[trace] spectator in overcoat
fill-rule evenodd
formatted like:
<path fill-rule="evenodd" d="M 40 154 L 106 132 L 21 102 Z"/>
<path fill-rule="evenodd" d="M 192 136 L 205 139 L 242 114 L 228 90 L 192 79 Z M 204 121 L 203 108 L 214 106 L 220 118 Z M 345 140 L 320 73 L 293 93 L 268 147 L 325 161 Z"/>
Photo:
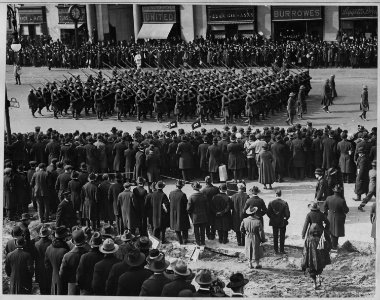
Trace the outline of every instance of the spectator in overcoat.
<path fill-rule="evenodd" d="M 354 163 L 352 159 L 354 151 L 352 144 L 348 141 L 347 140 L 347 133 L 342 131 L 341 136 L 342 140 L 337 144 L 337 155 L 339 155 L 339 167 L 342 173 L 344 182 L 347 183 L 349 182 L 349 179 L 355 171 L 354 167 Z"/>
<path fill-rule="evenodd" d="M 335 132 L 331 129 L 328 134 L 328 138 L 323 139 L 321 143 L 322 143 L 323 158 L 322 165 L 322 169 L 328 170 L 329 168 L 338 166 L 337 165 L 337 143 L 335 139 Z"/>
<path fill-rule="evenodd" d="M 38 167 L 38 171 L 34 174 L 31 181 L 31 185 L 34 189 L 34 193 L 37 201 L 38 211 L 40 222 L 48 221 L 50 214 L 50 203 L 48 185 L 48 174 L 45 170 L 46 167 L 44 163 L 40 163 Z"/>
<path fill-rule="evenodd" d="M 36 252 L 35 273 L 35 278 L 39 285 L 41 295 L 50 295 L 51 281 L 51 275 L 49 271 L 45 266 L 45 257 L 47 248 L 51 245 L 52 241 L 50 238 L 52 231 L 49 227 L 44 225 L 40 228 L 39 235 L 40 239 L 35 243 Z"/>
<path fill-rule="evenodd" d="M 205 234 L 206 226 L 208 221 L 207 214 L 209 208 L 207 199 L 205 195 L 200 190 L 202 186 L 199 182 L 195 182 L 191 185 L 194 191 L 189 197 L 187 205 L 187 211 L 191 218 L 194 226 L 194 233 L 197 245 L 200 246 L 205 246 Z"/>
<path fill-rule="evenodd" d="M 364 211 L 363 208 L 372 198 L 374 195 L 376 198 L 376 182 L 377 172 L 376 167 L 377 161 L 375 160 L 371 162 L 372 168 L 369 172 L 369 183 L 368 192 L 365 198 L 363 199 L 361 204 L 359 205 L 358 210 L 363 211 Z"/>
<path fill-rule="evenodd" d="M 176 189 L 169 194 L 170 208 L 170 228 L 175 231 L 179 244 L 186 244 L 188 241 L 188 231 L 190 227 L 189 217 L 187 213 L 187 204 L 188 202 L 186 194 L 181 190 L 186 183 L 182 180 L 177 180 L 176 185 Z"/>
<path fill-rule="evenodd" d="M 123 179 L 121 173 L 117 172 L 119 173 L 116 173 L 115 178 L 116 182 L 112 183 L 108 191 L 108 200 L 109 204 L 112 204 L 112 212 L 110 212 L 109 220 L 112 226 L 112 222 L 116 219 L 116 223 L 118 234 L 121 234 L 123 231 L 123 225 L 121 215 L 118 214 L 118 211 L 117 202 L 119 194 L 123 191 L 123 185 L 122 183 Z"/>
<path fill-rule="evenodd" d="M 356 162 L 357 168 L 357 173 L 355 186 L 355 190 L 356 198 L 352 199 L 356 201 L 361 201 L 361 196 L 362 194 L 366 194 L 368 193 L 369 181 L 369 177 L 370 163 L 368 160 L 367 156 L 364 152 L 364 148 L 360 147 L 361 148 L 357 149 L 358 154 L 358 158 Z"/>
<path fill-rule="evenodd" d="M 156 238 L 161 239 L 161 243 L 166 243 L 165 235 L 166 233 L 166 228 L 170 226 L 170 207 L 169 200 L 167 196 L 163 191 L 164 186 L 165 188 L 165 182 L 159 181 L 156 185 L 157 191 L 154 191 L 149 199 L 146 204 L 146 210 L 151 210 L 152 212 L 153 233 Z"/>
<path fill-rule="evenodd" d="M 58 206 L 56 216 L 56 226 L 64 226 L 67 228 L 72 228 L 77 222 L 76 212 L 75 211 L 72 204 L 71 199 L 70 192 L 66 191 L 61 195 L 62 199 L 59 205 Z"/>
<path fill-rule="evenodd" d="M 323 174 L 323 170 L 319 168 L 318 167 L 315 171 L 315 176 L 318 181 L 317 184 L 316 188 L 315 195 L 314 199 L 317 201 L 323 201 L 326 199 L 328 192 L 328 186 L 327 181 L 324 177 Z"/>
<path fill-rule="evenodd" d="M 212 199 L 211 204 L 211 210 L 214 214 L 215 218 L 215 229 L 218 232 L 219 242 L 224 244 L 228 243 L 228 232 L 231 228 L 232 223 L 231 216 L 230 198 L 227 194 L 227 184 L 221 184 L 219 188 L 219 193 L 215 195 Z"/>
<path fill-rule="evenodd" d="M 280 238 L 280 253 L 285 253 L 284 249 L 285 239 L 286 227 L 288 223 L 288 219 L 290 218 L 290 213 L 288 203 L 284 200 L 280 198 L 282 193 L 279 188 L 276 192 L 276 199 L 268 203 L 268 207 L 267 214 L 270 220 L 268 225 L 272 226 L 273 231 L 273 235 L 274 251 L 278 254 L 278 238 Z"/>
<path fill-rule="evenodd" d="M 115 264 L 121 261 L 115 257 L 114 253 L 118 251 L 118 245 L 114 243 L 114 242 L 111 238 L 107 238 L 100 247 L 100 252 L 104 255 L 103 259 L 96 263 L 94 267 L 94 272 L 92 280 L 92 288 L 94 295 L 106 295 L 106 284 L 111 268 Z"/>
<path fill-rule="evenodd" d="M 96 263 L 103 259 L 103 254 L 99 250 L 99 248 L 102 244 L 102 235 L 98 232 L 94 232 L 89 243 L 91 248 L 89 252 L 83 254 L 80 258 L 76 274 L 76 279 L 80 295 L 93 295 L 92 284 L 92 280 L 94 271 L 94 267 Z"/>
<path fill-rule="evenodd" d="M 345 226 L 344 228 L 347 213 L 349 212 L 349 209 L 344 198 L 339 194 L 342 192 L 342 188 L 338 185 L 336 185 L 333 190 L 334 194 L 326 198 L 326 200 L 324 203 L 324 213 L 326 214 L 330 224 L 330 233 L 332 245 L 332 250 L 337 250 L 339 237 L 345 237 Z"/>
<path fill-rule="evenodd" d="M 24 237 L 18 237 L 15 242 L 16 249 L 7 255 L 5 261 L 5 273 L 10 279 L 9 286 L 10 284 L 9 294 L 32 294 L 32 280 L 34 272 L 34 268 L 32 255 L 24 249 L 26 242 Z"/>
<path fill-rule="evenodd" d="M 240 230 L 240 226 L 242 221 L 244 217 L 244 213 L 245 213 L 244 209 L 246 202 L 249 197 L 246 192 L 246 188 L 245 184 L 241 183 L 238 183 L 238 192 L 231 196 L 232 222 L 232 227 L 236 234 L 238 245 L 239 246 L 244 246 L 245 244 L 245 240 Z"/>
<path fill-rule="evenodd" d="M 97 194 L 97 190 L 98 188 L 95 182 L 96 180 L 96 175 L 93 173 L 91 173 L 88 178 L 89 182 L 88 182 L 82 187 L 81 196 L 81 200 L 80 213 L 82 220 L 82 222 L 85 221 L 87 226 L 88 227 L 92 226 L 93 229 L 100 227 L 98 213 L 98 199 L 96 198 Z"/>
<path fill-rule="evenodd" d="M 135 199 L 131 190 L 131 183 L 127 182 L 123 184 L 124 190 L 118 196 L 117 205 L 118 209 L 118 213 L 117 215 L 122 217 L 123 223 L 125 229 L 129 229 L 131 232 L 135 232 L 137 228 L 141 229 L 140 218 L 137 214 Z"/>
<path fill-rule="evenodd" d="M 49 274 L 52 274 L 51 279 L 52 277 L 51 284 L 51 290 L 50 295 L 67 295 L 67 284 L 66 286 L 61 278 L 60 279 L 59 272 L 60 268 L 63 257 L 70 249 L 68 245 L 65 240 L 67 234 L 67 230 L 65 226 L 61 226 L 56 229 L 55 233 L 55 237 L 52 242 L 52 243 L 47 249 L 45 255 L 45 269 L 49 270 Z"/>
<path fill-rule="evenodd" d="M 270 149 L 272 153 L 273 159 L 274 170 L 275 176 L 275 180 L 278 182 L 282 182 L 285 175 L 285 169 L 286 171 L 285 165 L 287 150 L 285 145 L 281 136 L 276 136 L 275 141 L 271 146 Z"/>
<path fill-rule="evenodd" d="M 217 172 L 218 174 L 218 168 L 220 164 L 221 166 L 222 160 L 222 152 L 219 146 L 218 145 L 218 140 L 215 136 L 213 139 L 212 145 L 208 146 L 206 154 L 206 158 L 208 163 L 208 172 L 210 173 L 211 181 L 216 183 L 216 179 L 218 178 Z"/>
<path fill-rule="evenodd" d="M 185 136 L 183 136 L 181 141 L 178 145 L 176 153 L 179 157 L 179 164 L 178 166 L 182 173 L 183 180 L 186 181 L 191 179 L 191 170 L 194 166 L 193 165 L 194 161 L 193 156 L 193 149 L 192 145 L 188 142 L 188 138 Z"/>
<path fill-rule="evenodd" d="M 262 149 L 259 154 L 259 159 L 258 161 L 260 165 L 259 166 L 259 182 L 263 184 L 264 185 L 264 189 L 267 189 L 267 184 L 269 184 L 269 189 L 272 189 L 272 184 L 274 183 L 275 179 L 274 169 L 273 164 L 273 156 L 271 152 L 269 150 L 269 145 L 265 144 L 267 145 L 263 145 Z"/>
<path fill-rule="evenodd" d="M 243 179 L 242 178 L 242 173 L 246 165 L 244 151 L 244 146 L 242 143 L 238 142 L 235 134 L 231 134 L 230 138 L 230 142 L 227 147 L 228 154 L 229 152 L 228 159 L 228 169 L 232 171 L 233 173 L 233 177 L 235 181 Z"/>
<path fill-rule="evenodd" d="M 86 248 L 84 247 L 86 243 L 84 231 L 81 229 L 77 229 L 72 232 L 72 240 L 74 244 L 74 248 L 67 252 L 63 257 L 60 268 L 59 275 L 64 284 L 67 284 L 68 295 L 79 295 L 79 290 L 78 290 L 76 274 L 77 274 L 77 270 L 80 260 L 81 256 L 87 252 Z"/>

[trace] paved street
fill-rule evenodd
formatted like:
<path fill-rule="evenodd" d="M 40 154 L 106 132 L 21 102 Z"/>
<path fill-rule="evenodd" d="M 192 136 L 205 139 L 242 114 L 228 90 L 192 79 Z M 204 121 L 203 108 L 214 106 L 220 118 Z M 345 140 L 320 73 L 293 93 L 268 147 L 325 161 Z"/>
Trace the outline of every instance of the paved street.
<path fill-rule="evenodd" d="M 323 127 L 328 124 L 346 129 L 351 133 L 355 132 L 358 124 L 363 124 L 369 129 L 376 125 L 377 97 L 377 69 L 314 69 L 309 71 L 312 77 L 312 88 L 308 102 L 308 113 L 300 123 L 305 125 L 307 120 L 312 121 L 315 127 Z M 17 132 L 33 131 L 34 126 L 40 125 L 43 131 L 50 127 L 61 132 L 71 132 L 77 130 L 95 132 L 99 131 L 103 132 L 108 131 L 114 126 L 123 130 L 133 132 L 136 125 L 141 125 L 144 131 L 157 129 L 166 130 L 164 123 L 160 124 L 149 120 L 141 124 L 134 121 L 117 122 L 114 117 L 101 122 L 94 119 L 77 121 L 66 118 L 56 120 L 52 118 L 52 114 L 44 112 L 44 117 L 33 118 L 27 106 L 27 95 L 31 84 L 37 88 L 39 84 L 46 82 L 45 78 L 51 81 L 55 79 L 62 80 L 67 76 L 67 70 L 49 70 L 45 67 L 39 68 L 24 68 L 21 78 L 22 86 L 15 85 L 11 66 L 7 66 L 7 80 L 8 96 L 17 98 L 20 103 L 20 109 L 11 108 L 11 131 Z M 295 238 L 291 240 L 296 244 L 301 244 L 300 235 L 305 217 L 308 211 L 307 204 L 314 199 L 315 180 L 310 180 L 299 182 L 289 179 L 283 183 L 274 185 L 274 187 L 280 187 L 284 190 L 283 198 L 288 201 L 291 211 L 291 220 L 286 234 Z M 360 212 L 356 209 L 359 203 L 352 201 L 353 196 L 354 184 L 345 184 L 346 199 L 350 210 L 346 222 L 346 237 L 341 239 L 340 245 L 345 239 L 372 242 L 370 234 L 369 207 L 373 203 L 369 203 L 364 212 Z M 338 97 L 331 109 L 331 115 L 323 112 L 320 106 L 322 84 L 331 74 L 335 74 Z M 368 84 L 370 108 L 368 116 L 368 122 L 362 121 L 359 117 L 359 105 L 361 89 L 363 84 Z M 285 126 L 285 111 L 261 123 L 259 127 L 268 126 Z M 274 191 L 263 191 L 261 195 L 267 203 L 274 198 Z M 205 128 L 222 128 L 222 123 L 217 124 L 205 124 Z M 169 180 L 165 191 L 169 192 L 174 187 L 173 182 Z M 190 122 L 179 126 L 187 130 L 191 129 Z M 70 70 L 71 73 L 85 75 L 79 70 Z M 266 231 L 270 233 L 270 227 L 266 218 Z M 184 191 L 191 193 L 191 187 L 185 186 Z M 249 181 L 248 188 L 257 183 Z M 88 69 L 85 73 L 91 73 Z"/>

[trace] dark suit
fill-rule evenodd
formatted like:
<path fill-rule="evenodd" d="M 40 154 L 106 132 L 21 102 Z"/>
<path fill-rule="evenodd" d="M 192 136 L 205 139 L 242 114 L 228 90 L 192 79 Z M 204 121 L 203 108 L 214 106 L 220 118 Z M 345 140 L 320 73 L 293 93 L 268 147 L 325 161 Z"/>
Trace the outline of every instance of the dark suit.
<path fill-rule="evenodd" d="M 160 238 L 160 233 L 163 241 L 165 240 L 165 236 L 166 228 L 170 226 L 170 207 L 169 200 L 165 193 L 161 190 L 153 192 L 149 198 L 147 198 L 146 207 L 146 211 L 152 211 L 152 221 L 153 229 L 155 237 Z M 166 212 L 163 208 L 164 205 L 167 211 Z"/>
<path fill-rule="evenodd" d="M 244 217 L 244 213 L 245 211 L 243 210 L 246 202 L 249 197 L 245 192 L 238 192 L 231 197 L 232 207 L 232 225 L 233 229 L 235 232 L 237 237 L 237 241 L 239 246 L 245 244 L 245 240 L 240 231 L 240 226 L 242 221 Z"/>
<path fill-rule="evenodd" d="M 208 166 L 207 153 L 209 146 L 209 144 L 207 143 L 203 143 L 198 146 L 198 153 L 200 170 L 206 172 L 208 171 Z"/>
<path fill-rule="evenodd" d="M 116 295 L 118 286 L 118 283 L 120 276 L 126 272 L 131 268 L 124 260 L 113 265 L 109 273 L 109 275 L 106 284 L 106 294 L 109 295 Z M 122 247 L 119 247 L 119 252 L 121 248 Z"/>
<path fill-rule="evenodd" d="M 114 171 L 122 171 L 125 163 L 124 160 L 124 152 L 127 148 L 127 147 L 124 141 L 122 141 L 120 142 L 115 144 L 113 148 L 112 153 L 114 156 L 113 167 Z"/>
<path fill-rule="evenodd" d="M 215 144 L 212 144 L 214 145 L 209 146 L 206 153 L 206 157 L 208 161 L 208 171 L 211 173 L 217 173 L 219 165 L 222 163 L 222 152 L 219 146 Z"/>
<path fill-rule="evenodd" d="M 218 232 L 219 242 L 228 243 L 228 232 L 232 226 L 232 219 L 230 210 L 231 210 L 230 204 L 230 200 L 229 196 L 223 193 L 217 193 L 213 198 L 211 202 L 211 210 L 215 216 L 215 223 L 214 221 L 215 228 Z"/>
<path fill-rule="evenodd" d="M 192 291 L 193 293 L 196 291 L 194 286 L 186 281 L 183 277 L 179 278 L 181 277 L 174 279 L 172 282 L 168 283 L 163 287 L 161 295 L 163 297 L 177 297 L 179 293 L 183 290 L 187 289 Z"/>
<path fill-rule="evenodd" d="M 134 187 L 133 192 L 134 199 L 136 206 L 135 208 L 137 212 L 137 215 L 141 217 L 141 220 L 138 222 L 141 224 L 140 233 L 142 235 L 148 236 L 147 229 L 147 214 L 145 210 L 145 200 L 148 192 L 147 191 L 144 187 L 140 186 L 139 186 L 135 188 Z"/>
<path fill-rule="evenodd" d="M 120 277 L 118 281 L 118 286 L 116 295 L 119 296 L 139 296 L 142 284 L 143 284 L 145 280 L 149 278 L 152 274 L 152 271 L 145 269 L 143 267 L 139 268 L 134 268 L 128 271 L 127 271 L 122 275 Z"/>
<path fill-rule="evenodd" d="M 207 200 L 207 208 L 208 206 L 207 212 L 207 216 L 208 222 L 206 225 L 206 234 L 209 240 L 210 239 L 214 239 L 215 237 L 215 229 L 214 225 L 215 219 L 215 215 L 211 209 L 211 203 L 212 199 L 215 195 L 219 193 L 219 189 L 216 187 L 212 185 L 207 185 L 200 191 L 206 196 Z"/>
<path fill-rule="evenodd" d="M 163 288 L 166 284 L 171 282 L 164 274 L 160 273 L 161 274 L 154 274 L 144 281 L 141 287 L 141 290 L 139 296 L 158 297 L 160 297 L 162 293 Z"/>
<path fill-rule="evenodd" d="M 51 295 L 67 295 L 67 287 L 59 276 L 59 272 L 61 264 L 63 257 L 69 250 L 69 246 L 64 241 L 58 240 L 54 240 L 51 245 L 47 248 L 45 256 L 45 266 L 49 271 L 52 275 L 51 290 Z"/>
<path fill-rule="evenodd" d="M 47 220 L 49 219 L 50 209 L 50 203 L 48 185 L 48 174 L 45 170 L 40 170 L 35 173 L 34 173 L 30 184 L 33 189 L 34 187 L 34 196 L 36 197 L 38 208 L 38 212 L 40 220 Z"/>
<path fill-rule="evenodd" d="M 324 211 L 328 218 L 330 225 L 330 232 L 332 243 L 332 249 L 336 249 L 338 245 L 338 237 L 345 237 L 345 229 L 344 224 L 345 226 L 346 215 L 349 211 L 349 209 L 344 198 L 340 197 L 338 194 L 334 193 L 334 195 L 327 197 L 324 206 Z"/>
<path fill-rule="evenodd" d="M 284 143 L 280 142 L 275 142 L 275 143 L 271 145 L 270 151 L 272 152 L 273 158 L 273 162 L 276 180 L 280 182 L 284 176 L 286 168 L 285 167 L 286 163 L 287 147 Z"/>
<path fill-rule="evenodd" d="M 64 172 L 58 176 L 55 185 L 55 189 L 57 193 L 60 200 L 61 200 L 61 196 L 64 191 L 68 191 L 68 185 L 71 179 L 71 174 L 67 172 Z"/>
<path fill-rule="evenodd" d="M 68 284 L 68 295 L 74 295 L 78 294 L 76 283 L 76 276 L 77 270 L 81 256 L 88 251 L 84 247 L 75 247 L 64 255 L 60 268 L 59 275 L 64 282 Z"/>
<path fill-rule="evenodd" d="M 33 260 L 31 254 L 26 251 L 22 249 L 17 249 L 7 255 L 5 261 L 5 271 L 8 277 L 10 277 L 10 287 L 9 294 L 32 294 L 32 278 L 34 273 Z"/>
<path fill-rule="evenodd" d="M 77 220 L 76 217 L 76 213 L 73 207 L 72 203 L 71 203 L 67 200 L 62 200 L 58 206 L 56 216 L 56 227 L 64 225 L 67 228 L 71 228 L 75 225 Z"/>
<path fill-rule="evenodd" d="M 47 248 L 51 245 L 52 241 L 48 238 L 42 238 L 35 243 L 36 253 L 35 274 L 36 280 L 39 284 L 40 291 L 41 295 L 48 295 L 50 294 L 51 282 L 51 275 L 49 271 L 45 266 L 45 257 Z"/>
<path fill-rule="evenodd" d="M 94 268 L 94 272 L 92 282 L 92 288 L 95 295 L 106 295 L 106 284 L 110 271 L 111 270 L 113 265 L 119 262 L 121 262 L 113 255 L 107 255 L 100 261 L 95 264 Z"/>
<path fill-rule="evenodd" d="M 323 201 L 326 199 L 328 191 L 328 185 L 326 179 L 322 178 L 318 181 L 316 188 L 315 197 L 315 199 L 318 201 Z"/>
<path fill-rule="evenodd" d="M 59 159 L 60 151 L 60 145 L 57 141 L 51 140 L 46 146 L 45 151 L 48 155 L 48 163 L 50 164 L 52 159 L 54 158 Z"/>
<path fill-rule="evenodd" d="M 183 240 L 187 241 L 188 237 L 188 230 L 190 227 L 189 217 L 187 211 L 187 202 L 188 202 L 186 194 L 179 189 L 175 189 L 174 191 L 170 192 L 169 196 L 170 204 L 170 228 L 175 231 L 180 244 L 184 242 Z"/>
<path fill-rule="evenodd" d="M 86 154 L 86 162 L 88 170 L 89 173 L 94 172 L 99 172 L 99 167 L 100 163 L 98 160 L 98 152 L 97 148 L 93 144 L 89 143 L 84 146 L 84 150 Z"/>
<path fill-rule="evenodd" d="M 79 262 L 76 275 L 77 284 L 81 294 L 92 294 L 92 280 L 94 271 L 94 267 L 96 263 L 103 259 L 103 254 L 100 252 L 98 247 L 94 248 L 91 248 L 89 252 L 82 255 Z"/>
<path fill-rule="evenodd" d="M 133 233 L 135 232 L 136 228 L 141 228 L 141 224 L 140 223 L 141 217 L 137 215 L 136 205 L 135 200 L 131 191 L 125 191 L 125 190 L 119 194 L 117 202 L 118 211 L 118 215 L 122 215 L 123 224 L 125 229 L 129 229 Z"/>
<path fill-rule="evenodd" d="M 269 203 L 268 206 L 267 214 L 270 219 L 269 225 L 272 226 L 273 230 L 274 248 L 275 252 L 278 252 L 278 236 L 280 231 L 280 251 L 283 252 L 284 250 L 285 235 L 286 231 L 286 226 L 290 217 L 290 213 L 289 208 L 287 202 L 279 198 L 277 198 Z"/>
<path fill-rule="evenodd" d="M 336 167 L 337 165 L 337 145 L 336 141 L 332 138 L 325 138 L 322 142 L 323 159 L 322 166 L 323 169 L 327 170 L 332 167 Z"/>
<path fill-rule="evenodd" d="M 205 233 L 206 225 L 208 221 L 207 214 L 209 208 L 207 198 L 203 192 L 196 191 L 189 196 L 187 207 L 187 211 L 191 217 L 194 227 L 194 232 L 197 245 L 205 245 Z"/>

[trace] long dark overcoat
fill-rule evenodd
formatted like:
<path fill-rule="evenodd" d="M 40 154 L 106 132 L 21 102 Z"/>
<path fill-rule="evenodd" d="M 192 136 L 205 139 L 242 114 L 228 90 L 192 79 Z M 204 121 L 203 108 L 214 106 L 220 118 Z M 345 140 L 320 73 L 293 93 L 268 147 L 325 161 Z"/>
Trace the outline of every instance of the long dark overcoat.
<path fill-rule="evenodd" d="M 170 207 L 170 228 L 175 231 L 181 231 L 188 230 L 190 227 L 189 217 L 187 211 L 187 202 L 188 202 L 186 194 L 181 191 L 179 188 L 169 193 Z"/>
<path fill-rule="evenodd" d="M 207 197 L 206 197 L 204 193 L 196 191 L 197 192 L 195 192 L 189 196 L 189 198 L 187 206 L 187 210 L 191 217 L 193 224 L 203 224 L 208 222 L 208 210 L 209 210 Z"/>
<path fill-rule="evenodd" d="M 246 168 L 246 164 L 244 152 L 244 145 L 241 143 L 233 142 L 229 144 L 228 143 L 227 150 L 229 154 L 228 157 L 228 169 L 233 170 L 237 170 Z"/>
<path fill-rule="evenodd" d="M 81 196 L 81 203 L 80 210 L 82 218 L 87 219 L 94 220 L 98 219 L 98 202 L 96 197 L 97 195 L 97 189 L 98 189 L 95 183 L 93 182 L 88 182 L 82 187 Z"/>
<path fill-rule="evenodd" d="M 245 204 L 247 200 L 250 197 L 244 192 L 240 192 L 231 196 L 232 208 L 232 228 L 235 232 L 240 231 L 240 227 L 241 223 L 244 218 L 244 210 Z"/>
<path fill-rule="evenodd" d="M 333 236 L 340 237 L 345 237 L 345 229 L 344 224 L 345 226 L 346 214 L 350 211 L 344 199 L 338 195 L 334 194 L 334 195 L 327 197 L 324 203 L 324 211 L 328 213 L 328 218 L 330 225 L 330 231 Z"/>
<path fill-rule="evenodd" d="M 208 162 L 208 171 L 214 173 L 218 172 L 218 168 L 219 166 L 222 162 L 222 152 L 219 146 L 214 144 L 210 146 L 209 146 L 206 153 L 206 157 Z"/>
<path fill-rule="evenodd" d="M 356 171 L 355 170 L 352 158 L 352 154 L 349 154 L 349 150 L 350 151 L 354 152 L 354 150 L 351 143 L 350 142 L 346 140 L 341 140 L 337 145 L 337 153 L 339 156 L 339 166 L 342 173 L 353 173 Z"/>
<path fill-rule="evenodd" d="M 231 229 L 232 223 L 232 219 L 230 209 L 230 199 L 227 194 L 222 193 L 218 193 L 218 194 L 214 196 L 211 202 L 211 209 L 213 212 L 215 216 L 215 221 L 214 225 L 216 230 L 228 231 Z"/>
<path fill-rule="evenodd" d="M 194 168 L 193 162 L 194 164 L 193 153 L 193 149 L 191 144 L 187 142 L 180 142 L 178 145 L 176 153 L 179 157 L 179 163 L 178 165 L 179 169 L 190 169 Z"/>

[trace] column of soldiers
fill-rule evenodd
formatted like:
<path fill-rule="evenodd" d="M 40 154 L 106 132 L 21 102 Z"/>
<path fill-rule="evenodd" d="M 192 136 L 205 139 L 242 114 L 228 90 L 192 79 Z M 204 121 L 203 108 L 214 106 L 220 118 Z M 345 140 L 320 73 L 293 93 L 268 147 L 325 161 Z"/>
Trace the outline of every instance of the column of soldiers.
<path fill-rule="evenodd" d="M 94 112 L 99 120 L 116 114 L 119 121 L 128 118 L 135 118 L 142 123 L 147 117 L 153 118 L 162 123 L 164 114 L 169 119 L 173 114 L 179 122 L 200 116 L 202 122 L 206 122 L 219 119 L 227 124 L 243 118 L 250 125 L 273 114 L 286 106 L 290 94 L 298 95 L 303 90 L 299 97 L 304 104 L 306 97 L 311 89 L 309 72 L 305 71 L 296 72 L 287 70 L 278 72 L 265 69 L 261 70 L 247 69 L 240 71 L 233 69 L 228 69 L 220 71 L 212 70 L 156 70 L 144 72 L 130 69 L 124 70 L 113 68 L 111 77 L 100 71 L 89 74 L 82 70 L 86 78 L 82 80 L 80 76 L 72 76 L 62 81 L 47 82 L 43 87 L 31 89 L 28 98 L 28 103 L 34 117 L 37 110 L 41 114 L 41 109 L 53 110 L 54 119 L 66 115 L 71 111 L 72 118 L 76 119 L 88 116 Z"/>

